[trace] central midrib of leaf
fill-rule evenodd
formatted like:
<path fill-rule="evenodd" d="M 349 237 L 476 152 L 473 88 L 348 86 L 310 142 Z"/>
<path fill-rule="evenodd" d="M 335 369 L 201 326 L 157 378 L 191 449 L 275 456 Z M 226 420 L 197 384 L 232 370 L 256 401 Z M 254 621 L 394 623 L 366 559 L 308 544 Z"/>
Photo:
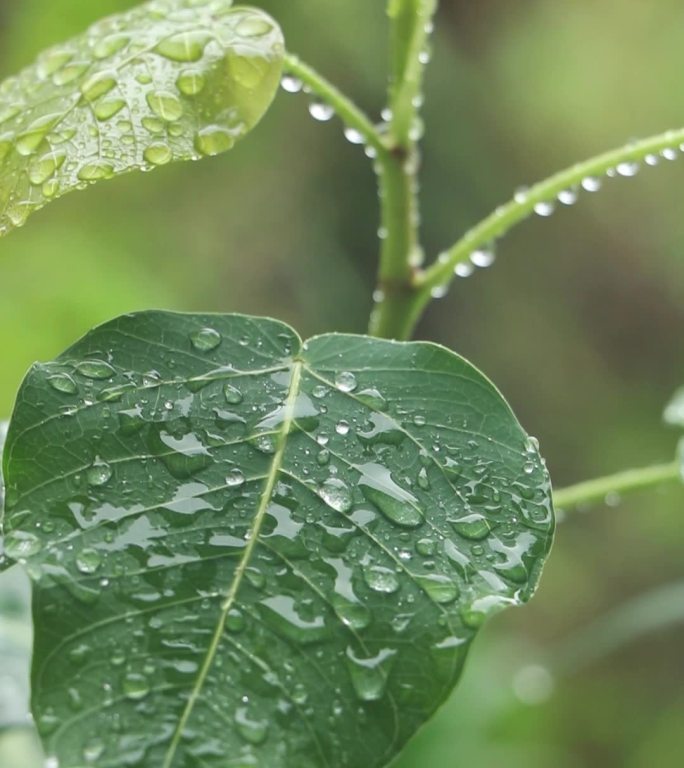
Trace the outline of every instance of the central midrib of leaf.
<path fill-rule="evenodd" d="M 179 744 L 186 726 L 199 699 L 217 653 L 225 628 L 227 618 L 237 598 L 245 574 L 258 540 L 283 462 L 288 437 L 294 421 L 296 401 L 299 393 L 303 365 L 302 361 L 293 361 L 288 391 L 284 406 L 282 423 L 278 434 L 276 451 L 260 497 L 254 521 L 244 553 L 238 565 L 230 588 L 221 606 L 221 612 L 203 663 L 192 690 L 174 733 L 163 763 L 162 768 L 171 768 Z"/>

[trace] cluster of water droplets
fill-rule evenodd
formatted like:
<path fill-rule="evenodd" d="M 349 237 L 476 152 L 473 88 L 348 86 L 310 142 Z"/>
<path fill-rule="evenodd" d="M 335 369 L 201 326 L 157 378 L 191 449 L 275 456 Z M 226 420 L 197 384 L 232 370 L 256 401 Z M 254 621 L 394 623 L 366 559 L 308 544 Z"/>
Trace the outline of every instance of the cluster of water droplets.
<path fill-rule="evenodd" d="M 607 169 L 604 176 L 592 175 L 585 176 L 578 184 L 562 190 L 553 198 L 536 202 L 533 207 L 534 214 L 547 219 L 558 210 L 558 206 L 570 207 L 576 204 L 583 192 L 595 193 L 603 189 L 605 179 L 631 178 L 637 175 L 643 166 L 652 167 L 659 165 L 661 161 L 673 161 L 679 158 L 684 151 L 684 143 L 665 148 L 657 154 L 647 154 L 643 161 L 633 160 L 621 162 Z M 487 246 L 474 249 L 465 260 L 459 261 L 454 268 L 454 276 L 462 278 L 470 277 L 479 269 L 490 267 L 496 260 L 496 242 L 494 241 Z M 535 192 L 534 188 L 520 187 L 515 192 L 513 200 L 516 205 L 527 205 Z M 432 290 L 432 297 L 438 299 L 444 297 L 448 292 L 450 280 L 442 285 L 435 286 Z M 450 252 L 444 252 L 438 259 L 438 263 L 447 263 L 451 261 Z M 501 206 L 495 214 L 503 217 L 508 211 L 508 206 Z"/>
<path fill-rule="evenodd" d="M 662 149 L 658 154 L 648 154 L 641 160 L 625 160 L 607 169 L 603 175 L 587 175 L 576 185 L 560 191 L 554 198 L 537 202 L 534 207 L 534 211 L 537 215 L 545 218 L 551 216 L 557 210 L 558 206 L 571 206 L 577 203 L 582 192 L 593 193 L 600 191 L 603 187 L 605 179 L 634 178 L 643 167 L 655 167 L 663 161 L 673 161 L 679 158 L 684 150 L 684 144 L 678 144 Z M 530 188 L 522 187 L 515 192 L 514 199 L 517 204 L 524 204 L 528 202 L 530 194 Z"/>
<path fill-rule="evenodd" d="M 331 122 L 336 116 L 335 108 L 328 102 L 318 97 L 311 97 L 311 88 L 293 74 L 285 74 L 281 81 L 282 90 L 290 94 L 297 94 L 304 93 L 310 96 L 308 110 L 310 115 L 316 122 Z M 367 144 L 366 138 L 360 130 L 347 124 L 343 129 L 344 136 L 350 144 L 364 147 L 367 157 L 375 158 L 376 153 L 375 149 Z"/>
<path fill-rule="evenodd" d="M 118 16 L 111 17 L 93 26 L 86 35 L 44 52 L 36 64 L 0 85 L 0 231 L 23 224 L 30 213 L 61 194 L 133 169 L 146 171 L 178 159 L 197 159 L 226 151 L 260 119 L 276 90 L 283 45 L 280 29 L 261 11 L 233 7 L 231 0 L 156 0 Z"/>

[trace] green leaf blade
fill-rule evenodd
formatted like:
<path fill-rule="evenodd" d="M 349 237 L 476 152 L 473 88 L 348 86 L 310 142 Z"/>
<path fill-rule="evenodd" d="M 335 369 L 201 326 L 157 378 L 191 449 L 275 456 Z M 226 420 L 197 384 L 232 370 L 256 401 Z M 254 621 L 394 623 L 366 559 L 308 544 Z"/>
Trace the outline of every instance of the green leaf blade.
<path fill-rule="evenodd" d="M 459 676 L 469 644 L 487 615 L 530 598 L 552 539 L 553 523 L 548 478 L 539 454 L 494 386 L 463 359 L 436 345 L 396 343 L 335 334 L 302 342 L 290 328 L 274 321 L 235 316 L 192 316 L 146 313 L 122 318 L 93 331 L 54 363 L 34 367 L 21 389 L 5 456 L 9 495 L 6 531 L 9 553 L 26 565 L 33 580 L 36 639 L 33 670 L 34 714 L 48 751 L 66 765 L 80 765 L 84 749 L 100 750 L 97 766 L 156 765 L 168 767 L 266 765 L 272 768 L 384 766 L 448 695 Z"/>
<path fill-rule="evenodd" d="M 284 53 L 283 35 L 275 22 L 260 10 L 233 6 L 232 0 L 154 0 L 123 14 L 100 21 L 83 36 L 46 51 L 35 64 L 0 85 L 0 235 L 24 223 L 31 213 L 70 191 L 134 170 L 150 170 L 173 161 L 195 160 L 227 151 L 261 119 L 277 91 Z"/>

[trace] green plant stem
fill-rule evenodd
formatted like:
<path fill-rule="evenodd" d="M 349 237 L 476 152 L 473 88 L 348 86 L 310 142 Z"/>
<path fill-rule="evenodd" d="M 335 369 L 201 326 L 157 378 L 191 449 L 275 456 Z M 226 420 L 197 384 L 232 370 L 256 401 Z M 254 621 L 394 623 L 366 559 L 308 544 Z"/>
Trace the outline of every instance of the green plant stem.
<path fill-rule="evenodd" d="M 388 10 L 391 23 L 391 75 L 389 105 L 392 114 L 389 129 L 393 144 L 398 147 L 409 148 L 415 139 L 417 119 L 421 97 L 426 60 L 427 44 L 433 17 L 437 9 L 437 0 L 390 0 Z"/>
<path fill-rule="evenodd" d="M 583 482 L 554 492 L 553 497 L 556 509 L 569 509 L 596 502 L 603 502 L 607 495 L 614 493 L 621 495 L 627 493 L 673 482 L 681 483 L 683 479 L 679 460 L 668 463 L 644 468 L 628 470 L 596 479 Z"/>
<path fill-rule="evenodd" d="M 418 216 L 415 172 L 408 157 L 389 148 L 386 137 L 382 135 L 367 115 L 336 87 L 310 66 L 291 54 L 287 54 L 285 60 L 285 72 L 301 80 L 307 90 L 331 106 L 346 125 L 358 131 L 367 147 L 372 147 L 380 191 L 382 243 L 378 284 L 379 299 L 378 304 L 383 310 L 372 317 L 373 334 L 380 336 L 394 336 L 397 327 L 402 332 L 403 321 L 406 316 L 405 305 L 413 302 L 414 269 L 412 263 L 417 252 L 417 224 Z"/>
<path fill-rule="evenodd" d="M 676 131 L 671 131 L 615 149 L 564 170 L 537 184 L 498 209 L 468 232 L 461 240 L 450 249 L 441 254 L 437 261 L 424 273 L 420 280 L 423 296 L 429 296 L 431 289 L 448 284 L 453 277 L 455 266 L 467 261 L 473 252 L 488 245 L 534 213 L 536 205 L 547 203 L 555 203 L 560 192 L 578 187 L 585 179 L 602 177 L 610 170 L 622 164 L 640 162 L 650 155 L 657 155 L 664 150 L 677 149 L 684 140 L 684 128 Z"/>
<path fill-rule="evenodd" d="M 396 336 L 401 339 L 410 338 L 423 313 L 433 297 L 433 292 L 437 289 L 442 295 L 454 277 L 454 270 L 459 264 L 469 262 L 472 253 L 487 247 L 519 223 L 530 217 L 539 203 L 555 203 L 561 192 L 578 188 L 585 179 L 602 177 L 610 170 L 624 163 L 639 163 L 650 155 L 657 156 L 665 150 L 679 151 L 684 142 L 684 128 L 654 136 L 610 151 L 564 170 L 537 184 L 496 210 L 466 233 L 453 247 L 443 252 L 431 266 L 424 270 L 414 272 L 411 299 L 404 302 L 405 317 L 402 326 L 402 333 Z"/>
<path fill-rule="evenodd" d="M 426 59 L 424 55 L 434 14 L 437 8 L 437 0 L 390 0 L 388 11 L 391 23 L 390 43 L 391 55 L 391 74 L 389 90 L 389 107 L 391 114 L 388 127 L 389 162 L 379 167 L 380 193 L 382 214 L 380 263 L 374 309 L 371 318 L 369 331 L 372 335 L 385 338 L 407 338 L 412 333 L 411 312 L 417 290 L 416 277 L 424 256 L 419 241 L 420 211 L 418 192 L 420 157 L 418 149 L 420 104 Z"/>
<path fill-rule="evenodd" d="M 295 55 L 289 53 L 285 55 L 284 72 L 300 80 L 308 91 L 314 94 L 326 103 L 333 107 L 336 113 L 347 126 L 357 131 L 363 138 L 365 144 L 376 151 L 379 164 L 385 164 L 389 155 L 385 140 L 370 118 L 350 99 L 334 85 L 309 65 L 305 63 Z"/>

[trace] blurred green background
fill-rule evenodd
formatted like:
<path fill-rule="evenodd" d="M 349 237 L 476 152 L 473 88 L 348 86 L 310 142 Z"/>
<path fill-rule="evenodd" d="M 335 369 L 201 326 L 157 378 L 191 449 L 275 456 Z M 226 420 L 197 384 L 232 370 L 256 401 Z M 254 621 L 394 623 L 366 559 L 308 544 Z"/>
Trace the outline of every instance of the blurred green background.
<path fill-rule="evenodd" d="M 376 263 L 377 205 L 372 173 L 363 152 L 343 140 L 339 123 L 314 124 L 303 97 L 283 94 L 252 138 L 225 157 L 110 182 L 51 206 L 0 244 L 0 327 L 4 328 L 0 372 L 0 416 L 8 415 L 22 374 L 34 359 L 50 359 L 96 323 L 135 308 L 239 311 L 280 317 L 307 334 L 335 329 L 364 331 Z M 468 357 L 497 382 L 530 432 L 539 436 L 556 484 L 671 458 L 677 437 L 661 426 L 661 408 L 684 379 L 681 331 L 684 326 L 684 158 L 605 185 L 603 192 L 551 217 L 527 222 L 500 244 L 496 267 L 462 281 L 430 311 L 418 334 L 445 344 Z M 396 768 L 477 766 L 481 768 L 679 768 L 684 747 L 684 595 L 682 489 L 641 494 L 615 507 L 574 514 L 562 523 L 539 593 L 530 606 L 501 616 L 488 626 L 476 646 L 461 686 L 439 717 L 416 738 Z M 432 254 L 512 194 L 513 189 L 609 147 L 684 124 L 684 90 L 682 86 L 684 7 L 679 0 L 576 0 L 566 4 L 549 0 L 443 0 L 428 86 L 423 184 L 425 241 Z M 386 55 L 384 0 L 261 0 L 284 26 L 290 47 L 343 86 L 374 116 L 382 107 Z M 129 0 L 1 0 L 0 5 L 0 75 L 6 76 L 30 62 L 41 48 L 78 32 L 97 17 L 135 4 Z M 0 736 L 1 768 L 32 768 L 39 765 L 29 731 L 13 730 Z M 22 627 L 20 579 L 4 577 L 2 599 L 15 612 L 0 630 L 0 650 L 28 641 Z M 0 711 L 16 703 L 17 670 L 0 669 Z"/>

